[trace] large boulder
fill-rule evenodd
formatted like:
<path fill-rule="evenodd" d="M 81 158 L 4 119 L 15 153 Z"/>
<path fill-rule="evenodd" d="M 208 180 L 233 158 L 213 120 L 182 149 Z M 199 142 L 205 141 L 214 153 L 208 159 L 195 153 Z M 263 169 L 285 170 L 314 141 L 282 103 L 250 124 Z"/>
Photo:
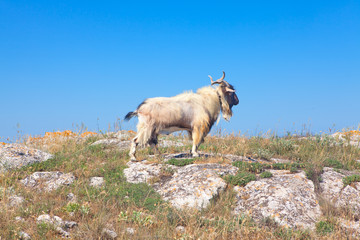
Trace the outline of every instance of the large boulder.
<path fill-rule="evenodd" d="M 354 215 L 360 218 L 360 183 L 356 182 L 350 185 L 344 186 L 343 182 L 343 178 L 347 175 L 351 175 L 351 173 L 344 174 L 336 171 L 332 168 L 325 167 L 321 176 L 322 180 L 320 185 L 322 192 L 322 196 L 329 201 L 333 203 L 335 207 L 342 208 L 346 208 L 351 210 Z"/>
<path fill-rule="evenodd" d="M 19 168 L 33 163 L 46 161 L 54 156 L 50 154 L 36 149 L 35 149 L 19 144 L 14 143 L 12 144 L 0 144 L 0 172 L 5 171 L 9 169 L 15 168 Z"/>
<path fill-rule="evenodd" d="M 205 208 L 210 204 L 210 200 L 217 196 L 226 188 L 227 184 L 221 177 L 221 176 L 229 174 L 235 174 L 238 169 L 230 165 L 214 164 L 210 163 L 208 164 L 192 164 L 178 169 L 171 178 L 166 181 L 154 184 L 155 189 L 163 198 L 163 199 L 168 201 L 175 207 L 180 209 L 187 207 L 199 209 Z"/>
<path fill-rule="evenodd" d="M 255 221 L 260 222 L 267 218 L 272 218 L 280 225 L 290 227 L 300 226 L 306 228 L 314 228 L 316 220 L 321 216 L 321 210 L 314 191 L 314 186 L 313 182 L 307 179 L 303 171 L 295 174 L 291 174 L 287 171 L 281 170 L 272 170 L 273 177 L 250 182 L 244 187 L 236 187 L 234 188 L 237 193 L 237 200 L 236 207 L 234 211 L 235 214 L 241 214 L 245 213 L 252 216 Z"/>
<path fill-rule="evenodd" d="M 163 198 L 163 199 L 168 201 L 177 208 L 183 208 L 187 207 L 200 209 L 206 207 L 210 204 L 210 200 L 219 194 L 223 190 L 224 190 L 227 184 L 220 176 L 228 174 L 236 174 L 237 168 L 230 165 L 212 164 L 193 164 L 182 167 L 175 167 L 170 165 L 156 164 L 157 163 L 149 164 L 145 161 L 141 162 L 129 162 L 128 165 L 130 167 L 124 170 L 127 181 L 134 183 L 146 182 L 151 183 L 154 177 L 158 177 L 160 179 L 152 184 L 154 188 Z M 162 168 L 168 168 L 172 168 L 175 172 L 172 176 L 168 176 L 164 178 L 159 177 L 161 174 Z"/>

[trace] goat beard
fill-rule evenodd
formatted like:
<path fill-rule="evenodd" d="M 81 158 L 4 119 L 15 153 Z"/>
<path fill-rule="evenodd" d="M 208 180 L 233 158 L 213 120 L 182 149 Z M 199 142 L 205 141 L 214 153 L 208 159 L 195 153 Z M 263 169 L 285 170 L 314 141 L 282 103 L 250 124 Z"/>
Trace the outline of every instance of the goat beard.
<path fill-rule="evenodd" d="M 223 103 L 221 107 L 222 114 L 223 118 L 227 121 L 231 121 L 230 120 L 232 116 L 232 111 L 228 104 L 226 102 L 225 104 Z"/>

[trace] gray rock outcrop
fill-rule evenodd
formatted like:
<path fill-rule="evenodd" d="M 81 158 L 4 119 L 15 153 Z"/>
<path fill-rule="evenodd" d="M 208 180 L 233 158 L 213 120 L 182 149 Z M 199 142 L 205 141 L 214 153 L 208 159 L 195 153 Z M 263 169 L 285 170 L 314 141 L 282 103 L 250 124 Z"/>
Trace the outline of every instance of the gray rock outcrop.
<path fill-rule="evenodd" d="M 64 237 L 70 237 L 70 233 L 68 231 L 69 229 L 74 227 L 77 226 L 77 223 L 72 221 L 62 221 L 64 220 L 57 216 L 54 216 L 52 217 L 48 214 L 44 214 L 39 216 L 38 217 L 36 220 L 37 224 L 46 224 L 53 227 L 51 228 L 55 229 L 53 230 Z"/>
<path fill-rule="evenodd" d="M 164 167 L 169 167 L 175 170 L 175 173 L 171 176 L 167 177 L 164 181 L 155 182 L 153 185 L 154 189 L 163 197 L 163 199 L 168 201 L 177 208 L 183 208 L 187 207 L 200 209 L 206 207 L 210 204 L 210 200 L 224 190 L 227 184 L 221 177 L 223 175 L 236 173 L 237 168 L 230 165 L 212 164 L 192 164 L 180 168 L 169 166 L 165 166 L 161 164 L 145 164 L 148 162 L 145 161 L 141 162 L 129 162 L 128 165 L 130 167 L 124 170 L 127 181 L 134 183 L 145 182 L 149 182 L 149 180 L 160 175 L 161 169 Z"/>
<path fill-rule="evenodd" d="M 14 144 L 10 144 L 0 145 L 0 172 L 8 170 L 14 168 L 19 168 L 31 164 L 38 162 L 42 162 L 48 160 L 54 156 L 50 154 L 33 148 L 30 148 L 20 144 L 12 143 Z"/>
<path fill-rule="evenodd" d="M 129 168 L 124 169 L 124 174 L 128 182 L 133 183 L 144 183 L 148 182 L 151 178 L 158 176 L 159 176 L 162 166 L 161 164 L 155 164 L 157 163 L 150 164 L 145 160 L 146 161 L 138 162 L 129 162 L 126 164 L 130 167 Z"/>
<path fill-rule="evenodd" d="M 24 185 L 24 186 L 36 189 L 40 191 L 51 191 L 65 185 L 69 185 L 74 182 L 75 178 L 75 176 L 71 173 L 64 173 L 56 171 L 52 172 L 35 172 L 22 180 L 21 181 Z"/>
<path fill-rule="evenodd" d="M 304 172 L 300 172 L 295 174 L 288 174 L 288 171 L 279 170 L 277 171 L 272 171 L 273 177 L 250 182 L 244 187 L 236 187 L 234 188 L 237 193 L 237 203 L 234 212 L 237 214 L 246 213 L 252 216 L 255 221 L 259 222 L 268 217 L 273 218 L 279 225 L 291 227 L 300 226 L 307 228 L 314 228 L 316 222 L 321 215 L 321 211 L 314 190 L 314 184 L 306 178 Z"/>
<path fill-rule="evenodd" d="M 325 167 L 323 170 L 323 174 L 321 175 L 322 181 L 320 185 L 322 192 L 323 197 L 333 203 L 335 207 L 342 208 L 346 208 L 351 210 L 354 215 L 360 218 L 360 182 L 356 182 L 350 185 L 344 186 L 342 179 L 347 176 L 345 174 L 338 172 L 331 168 Z"/>

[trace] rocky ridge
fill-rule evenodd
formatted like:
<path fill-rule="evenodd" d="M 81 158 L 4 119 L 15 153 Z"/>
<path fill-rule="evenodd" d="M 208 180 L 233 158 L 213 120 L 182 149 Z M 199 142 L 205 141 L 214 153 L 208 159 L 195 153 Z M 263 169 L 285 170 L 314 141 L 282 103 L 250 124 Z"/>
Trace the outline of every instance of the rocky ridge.
<path fill-rule="evenodd" d="M 233 211 L 234 215 L 248 214 L 258 223 L 267 218 L 271 218 L 280 225 L 290 227 L 301 227 L 313 229 L 316 222 L 320 220 L 322 215 L 319 203 L 319 196 L 330 202 L 336 207 L 350 209 L 356 216 L 360 211 L 360 182 L 344 186 L 342 179 L 353 173 L 337 171 L 332 168 L 325 168 L 321 175 L 320 192 L 316 194 L 313 182 L 307 179 L 303 171 L 292 173 L 286 170 L 269 170 L 274 175 L 270 178 L 258 178 L 242 187 L 234 187 L 237 199 Z M 149 183 L 161 195 L 163 199 L 178 209 L 193 208 L 200 210 L 209 206 L 211 201 L 223 192 L 229 186 L 222 177 L 226 175 L 234 175 L 239 169 L 229 164 L 210 163 L 192 164 L 180 167 L 170 165 L 165 162 L 171 159 L 190 159 L 189 153 L 163 155 L 164 162 L 158 163 L 146 160 L 139 162 L 128 162 L 128 168 L 123 170 L 128 183 Z M 50 159 L 53 155 L 17 144 L 8 144 L 0 148 L 0 163 L 5 163 L 7 170 Z M 25 186 L 42 191 L 51 191 L 63 186 L 67 186 L 76 180 L 72 173 L 52 172 L 36 172 L 19 181 Z M 99 144 L 115 145 L 128 147 L 128 136 L 112 137 L 116 139 L 102 139 Z M 256 162 L 256 160 L 236 155 L 227 154 L 221 156 L 231 161 L 241 161 Z M 13 202 L 8 206 L 15 207 L 22 204 L 23 198 L 12 193 L 9 199 Z M 90 186 L 101 187 L 104 181 L 100 178 L 94 178 L 90 180 Z M 354 226 L 355 231 L 360 233 L 359 222 L 347 222 L 345 226 Z M 58 230 L 61 235 L 68 237 L 63 223 Z M 217 156 L 210 153 L 202 153 L 202 158 Z M 178 146 L 176 142 L 166 141 L 167 146 L 173 145 Z M 288 162 L 281 159 L 272 159 L 273 162 Z M 56 222 L 51 216 L 49 221 Z M 125 147 L 120 149 L 125 151 Z"/>

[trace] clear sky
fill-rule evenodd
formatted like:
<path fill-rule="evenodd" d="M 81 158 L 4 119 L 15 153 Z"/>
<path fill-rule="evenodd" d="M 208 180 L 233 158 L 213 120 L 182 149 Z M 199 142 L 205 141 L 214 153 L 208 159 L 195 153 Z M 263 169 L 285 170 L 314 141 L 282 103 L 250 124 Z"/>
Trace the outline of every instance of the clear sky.
<path fill-rule="evenodd" d="M 226 80 L 236 87 L 240 105 L 233 107 L 234 115 L 229 123 L 222 120 L 218 126 L 229 131 L 254 133 L 271 129 L 280 133 L 298 130 L 305 124 L 315 133 L 333 128 L 340 129 L 348 127 L 355 128 L 360 124 L 360 1 L 210 1 L 33 1 L 0 0 L 0 91 L 1 95 L 0 128 L 1 141 L 8 137 L 14 138 L 19 130 L 24 134 L 42 134 L 47 131 L 73 129 L 77 125 L 83 124 L 91 130 L 105 130 L 128 112 L 134 110 L 140 102 L 146 98 L 160 96 L 172 96 L 187 90 L 195 90 L 210 83 L 207 74 L 219 79 L 223 69 L 226 73 Z M 123 129 L 135 129 L 136 119 L 121 124 Z"/>

